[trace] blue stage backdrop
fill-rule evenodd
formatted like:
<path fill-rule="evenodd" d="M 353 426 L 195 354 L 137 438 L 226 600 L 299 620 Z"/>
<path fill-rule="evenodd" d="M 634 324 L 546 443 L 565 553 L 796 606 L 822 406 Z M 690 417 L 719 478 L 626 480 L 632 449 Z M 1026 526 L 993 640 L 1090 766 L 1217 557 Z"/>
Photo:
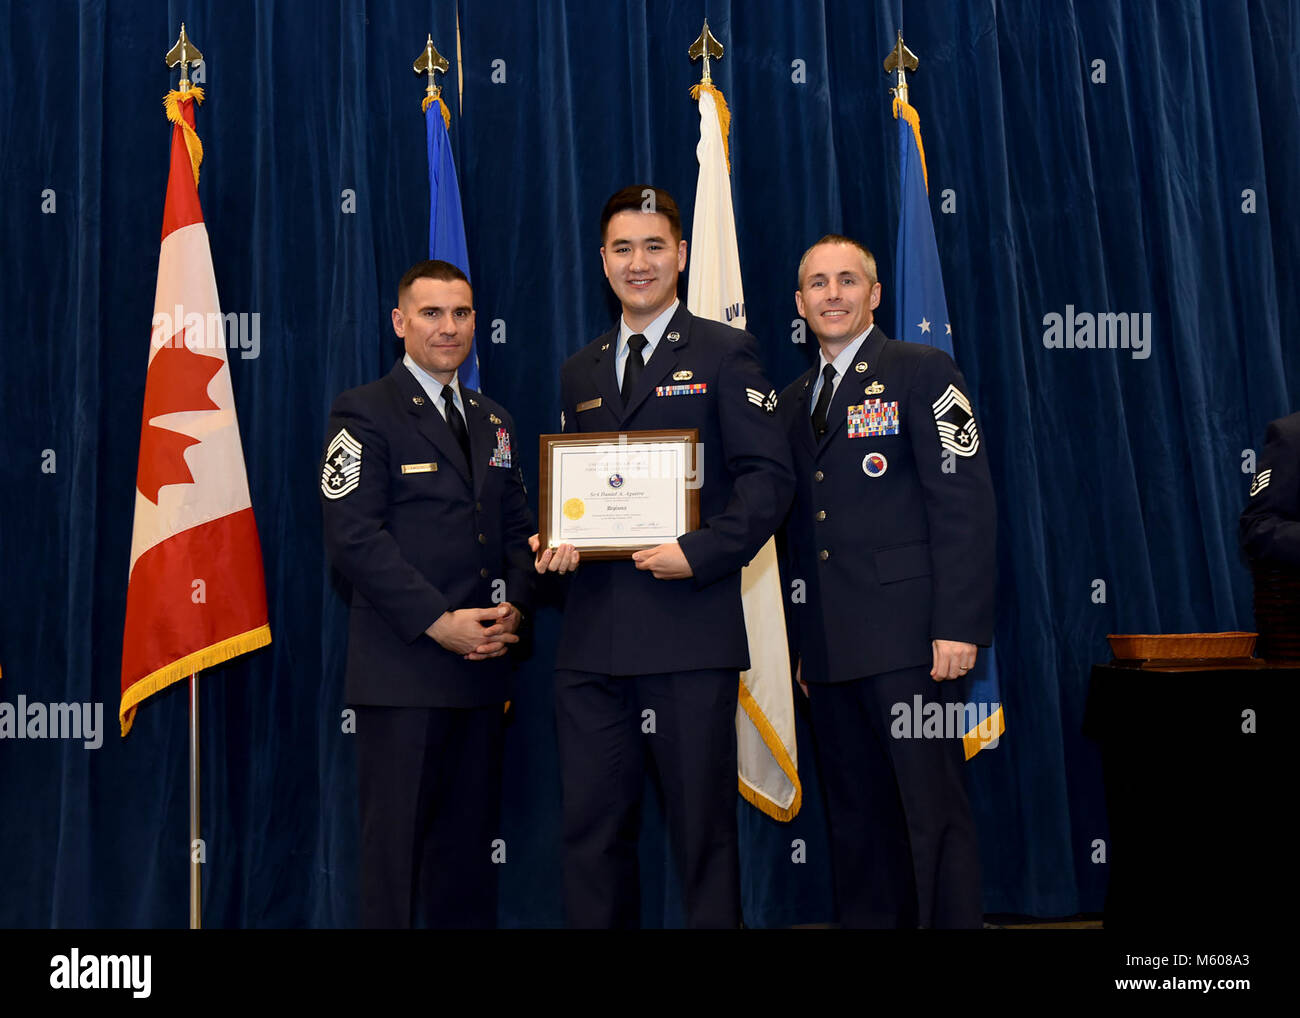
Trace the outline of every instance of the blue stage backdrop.
<path fill-rule="evenodd" d="M 898 200 L 897 140 L 882 63 L 900 26 L 897 1 L 612 3 L 602 0 L 460 2 L 461 67 L 454 2 L 56 2 L 11 4 L 0 22 L 0 137 L 4 454 L 0 458 L 0 701 L 103 702 L 103 745 L 0 739 L 0 926 L 184 926 L 187 917 L 186 712 L 183 686 L 145 703 L 125 742 L 115 724 L 137 450 L 169 141 L 160 99 L 173 80 L 160 60 L 184 21 L 206 58 L 198 123 L 206 154 L 200 187 L 224 310 L 257 316 L 230 362 L 266 568 L 273 645 L 203 677 L 207 926 L 348 926 L 357 920 L 354 748 L 340 721 L 346 607 L 322 554 L 316 470 L 329 404 L 337 392 L 385 373 L 399 352 L 388 319 L 400 271 L 427 252 L 428 204 L 422 81 L 410 70 L 428 32 L 454 65 L 445 81 L 475 284 L 483 387 L 512 410 L 525 436 L 558 429 L 558 366 L 616 315 L 598 256 L 599 205 L 617 186 L 648 179 L 673 191 L 691 223 L 699 117 L 687 91 L 700 72 L 685 55 L 705 16 L 728 52 L 712 69 L 731 106 L 735 206 L 750 325 L 777 389 L 806 367 L 816 348 L 798 340 L 793 299 L 797 258 L 823 232 L 848 232 L 876 250 L 885 296 L 878 320 L 891 329 Z M 1097 752 L 1079 733 L 1089 665 L 1108 656 L 1105 633 L 1252 629 L 1248 577 L 1236 550 L 1235 526 L 1266 421 L 1296 408 L 1300 359 L 1281 326 L 1300 319 L 1294 275 L 1300 260 L 1300 13 L 1278 0 L 904 1 L 906 41 L 922 60 L 910 95 L 922 118 L 933 211 L 957 357 L 972 387 L 999 495 L 999 648 L 1008 735 L 968 766 L 981 832 L 986 910 L 1048 916 L 1101 909 L 1107 877 L 1093 844 L 1108 837 Z M 550 681 L 558 614 L 542 611 L 509 730 L 500 921 L 511 926 L 560 925 L 558 778 Z M 812 746 L 801 718 L 804 812 L 786 827 L 741 804 L 746 921 L 755 927 L 831 921 L 828 852 Z M 657 807 L 646 809 L 645 923 L 672 925 L 681 919 Z M 1098 315 L 1133 315 L 1129 349 L 1056 348 Z M 524 442 L 525 475 L 535 493 L 536 459 Z"/>

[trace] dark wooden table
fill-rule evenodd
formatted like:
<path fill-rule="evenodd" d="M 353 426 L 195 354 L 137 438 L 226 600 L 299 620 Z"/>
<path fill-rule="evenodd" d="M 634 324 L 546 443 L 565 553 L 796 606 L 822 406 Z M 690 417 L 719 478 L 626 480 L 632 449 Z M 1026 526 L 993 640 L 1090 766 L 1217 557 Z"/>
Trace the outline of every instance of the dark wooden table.
<path fill-rule="evenodd" d="M 1190 670 L 1144 670 L 1118 661 L 1092 668 L 1083 733 L 1100 744 L 1110 830 L 1107 852 L 1110 875 L 1104 924 L 1111 929 L 1178 926 L 1245 926 L 1290 910 L 1283 887 L 1290 887 L 1297 862 L 1292 851 L 1280 867 L 1282 822 L 1289 831 L 1298 810 L 1294 760 L 1281 759 L 1283 739 L 1296 751 L 1300 712 L 1283 700 L 1300 687 L 1300 668 L 1271 666 L 1253 660 L 1225 667 Z M 1254 734 L 1247 732 L 1247 712 L 1253 712 Z"/>

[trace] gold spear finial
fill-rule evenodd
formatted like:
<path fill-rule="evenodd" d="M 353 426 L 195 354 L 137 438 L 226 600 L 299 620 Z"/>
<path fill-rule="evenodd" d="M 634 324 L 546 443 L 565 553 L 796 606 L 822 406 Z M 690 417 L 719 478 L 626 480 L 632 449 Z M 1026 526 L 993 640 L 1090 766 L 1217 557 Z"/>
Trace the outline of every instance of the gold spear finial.
<path fill-rule="evenodd" d="M 202 61 L 203 57 L 201 53 L 188 38 L 183 21 L 177 42 L 165 56 L 165 63 L 170 68 L 174 68 L 179 64 L 181 68 L 181 76 L 179 84 L 179 92 L 186 92 L 190 90 L 191 84 L 188 78 L 188 65 Z"/>
<path fill-rule="evenodd" d="M 904 103 L 908 102 L 908 88 L 905 71 L 916 71 L 919 65 L 918 58 L 904 45 L 901 29 L 898 33 L 896 45 L 884 62 L 885 72 L 897 72 L 897 84 L 891 91 L 895 97 Z"/>
<path fill-rule="evenodd" d="M 435 81 L 434 73 L 446 73 L 449 69 L 449 62 L 435 49 L 430 33 L 424 48 L 414 64 L 413 69 L 415 73 L 427 73 L 428 83 L 426 90 L 426 107 L 440 98 L 440 88 Z"/>
<path fill-rule="evenodd" d="M 691 61 L 703 58 L 703 73 L 701 81 L 705 84 L 711 84 L 710 65 L 710 58 L 718 59 L 722 58 L 724 51 L 723 47 L 711 33 L 706 17 L 702 31 L 698 37 L 688 50 L 688 55 Z"/>

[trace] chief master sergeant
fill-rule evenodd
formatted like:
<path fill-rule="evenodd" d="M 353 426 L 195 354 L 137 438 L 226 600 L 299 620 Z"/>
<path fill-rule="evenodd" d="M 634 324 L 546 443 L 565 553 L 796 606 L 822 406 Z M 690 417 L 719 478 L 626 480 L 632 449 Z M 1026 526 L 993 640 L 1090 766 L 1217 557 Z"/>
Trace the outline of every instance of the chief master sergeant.
<path fill-rule="evenodd" d="M 495 867 L 491 864 L 491 841 L 496 838 L 503 749 L 503 704 L 511 694 L 511 664 L 506 655 L 528 606 L 535 577 L 527 538 L 534 528 L 517 459 L 518 436 L 508 411 L 492 400 L 459 384 L 457 370 L 471 349 L 475 321 L 470 284 L 459 268 L 441 260 L 415 264 L 401 279 L 392 321 L 406 354 L 384 379 L 341 393 L 332 409 L 320 474 L 325 544 L 331 561 L 352 587 L 345 699 L 356 708 L 361 837 L 361 920 L 364 927 L 491 927 L 496 919 Z"/>
<path fill-rule="evenodd" d="M 798 654 L 827 801 L 837 902 L 842 925 L 877 927 L 980 927 L 982 920 L 979 861 L 975 830 L 963 782 L 963 732 L 949 732 L 946 738 L 893 738 L 894 709 L 954 700 L 965 687 L 952 685 L 974 666 L 978 646 L 990 645 L 993 633 L 995 504 L 986 456 L 962 375 L 948 355 L 931 346 L 890 340 L 872 320 L 881 292 L 871 252 L 848 238 L 830 234 L 807 251 L 800 264 L 796 305 L 820 343 L 818 363 L 784 391 L 778 404 L 795 463 L 797 491 L 785 531 L 787 579 L 806 582 L 806 599 L 788 605 L 792 648 Z"/>

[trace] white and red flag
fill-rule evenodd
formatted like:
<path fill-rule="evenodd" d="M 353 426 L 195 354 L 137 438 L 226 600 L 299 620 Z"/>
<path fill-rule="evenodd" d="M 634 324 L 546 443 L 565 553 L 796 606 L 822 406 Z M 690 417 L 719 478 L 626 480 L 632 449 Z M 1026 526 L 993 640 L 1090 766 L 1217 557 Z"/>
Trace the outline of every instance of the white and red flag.
<path fill-rule="evenodd" d="M 271 641 L 260 545 L 251 503 L 226 351 L 226 323 L 221 314 L 208 239 L 196 187 L 202 151 L 195 129 L 194 106 L 203 99 L 201 89 L 168 93 L 166 107 L 173 129 L 153 322 L 144 398 L 122 660 L 120 718 L 123 737 L 129 731 L 139 702 L 178 680 Z"/>

